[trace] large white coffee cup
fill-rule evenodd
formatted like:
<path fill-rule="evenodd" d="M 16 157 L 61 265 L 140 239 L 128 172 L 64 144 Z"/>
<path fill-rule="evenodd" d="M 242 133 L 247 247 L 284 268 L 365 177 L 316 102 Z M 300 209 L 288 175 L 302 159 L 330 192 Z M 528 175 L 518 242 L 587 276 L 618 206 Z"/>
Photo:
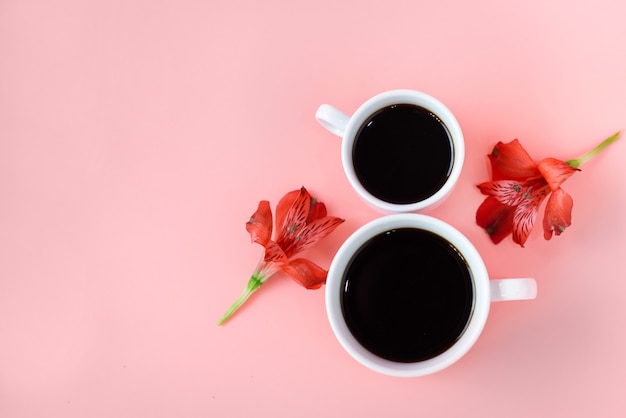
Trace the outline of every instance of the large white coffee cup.
<path fill-rule="evenodd" d="M 442 221 L 423 214 L 394 214 L 379 218 L 363 226 L 351 235 L 340 248 L 333 260 L 329 269 L 325 292 L 327 314 L 333 331 L 343 348 L 355 359 L 363 365 L 375 371 L 388 375 L 400 377 L 411 377 L 427 375 L 441 370 L 453 364 L 467 353 L 477 340 L 482 331 L 488 316 L 491 302 L 531 299 L 536 297 L 536 283 L 534 279 L 526 278 L 490 280 L 484 263 L 478 251 L 466 237 L 452 226 Z M 433 357 L 418 361 L 406 362 L 393 361 L 372 353 L 355 336 L 347 323 L 343 305 L 343 296 L 347 290 L 346 273 L 358 253 L 375 237 L 406 228 L 428 231 L 447 243 L 464 259 L 471 276 L 471 311 L 463 330 L 453 343 L 444 351 Z M 420 274 L 416 265 L 416 279 L 425 279 Z M 389 276 L 389 286 L 393 286 L 394 278 Z M 436 305 L 430 315 L 438 315 Z M 418 329 L 408 329 L 407 332 L 422 332 Z M 352 282 L 360 279 L 357 277 L 351 277 Z"/>
<path fill-rule="evenodd" d="M 454 187 L 461 172 L 465 154 L 463 134 L 457 120 L 449 109 L 437 99 L 427 94 L 418 91 L 402 89 L 389 91 L 376 95 L 365 102 L 350 116 L 330 105 L 324 104 L 319 107 L 315 116 L 319 123 L 334 134 L 342 138 L 341 158 L 345 173 L 352 187 L 364 200 L 383 213 L 413 212 L 433 207 L 444 199 Z M 363 180 L 362 170 L 355 166 L 355 160 L 353 156 L 365 126 L 370 126 L 373 117 L 383 110 L 402 105 L 412 105 L 425 110 L 429 114 L 447 130 L 447 138 L 443 141 L 448 141 L 451 151 L 448 167 L 444 168 L 447 172 L 437 185 L 432 185 L 432 191 L 409 201 L 400 201 L 383 197 L 384 193 L 375 192 Z M 420 148 L 433 136 L 421 131 L 418 124 L 416 135 L 410 136 L 416 140 L 399 148 L 393 153 L 385 147 L 387 143 L 392 144 L 396 134 L 392 131 L 385 137 L 381 138 L 382 151 L 380 155 L 390 162 L 389 179 L 382 179 L 383 175 L 376 174 L 377 180 L 390 182 L 386 185 L 399 187 L 398 176 L 416 185 L 426 180 L 427 175 L 416 175 L 415 171 L 420 166 L 423 170 L 440 156 L 421 153 Z M 404 178 L 400 168 L 406 166 L 409 178 Z M 430 154 L 439 154 L 434 151 Z"/>

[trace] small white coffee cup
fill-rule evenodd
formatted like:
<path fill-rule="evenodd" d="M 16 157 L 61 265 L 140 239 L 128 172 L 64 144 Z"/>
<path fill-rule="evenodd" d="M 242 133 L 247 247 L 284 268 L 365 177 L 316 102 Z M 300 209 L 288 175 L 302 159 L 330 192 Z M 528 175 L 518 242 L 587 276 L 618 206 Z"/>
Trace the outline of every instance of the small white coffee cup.
<path fill-rule="evenodd" d="M 351 235 L 340 248 L 333 260 L 329 269 L 325 292 L 327 314 L 333 331 L 339 342 L 350 355 L 364 366 L 386 375 L 401 377 L 413 377 L 427 375 L 441 370 L 453 364 L 467 353 L 477 340 L 482 331 L 488 316 L 491 302 L 530 299 L 535 299 L 537 290 L 535 279 L 525 278 L 490 280 L 485 266 L 477 250 L 463 234 L 445 222 L 423 214 L 394 214 L 379 218 L 363 226 Z M 358 286 L 359 275 L 350 277 L 348 273 L 358 256 L 375 238 L 406 229 L 425 231 L 436 239 L 456 252 L 464 262 L 470 274 L 471 290 L 469 298 L 471 305 L 471 310 L 462 326 L 462 330 L 443 351 L 430 357 L 414 361 L 395 361 L 373 353 L 351 330 L 347 317 L 350 311 L 346 304 L 345 296 L 349 287 Z M 441 315 L 441 305 L 435 303 L 426 309 L 429 315 Z M 373 294 L 359 300 L 366 300 L 365 310 L 375 309 L 373 300 L 377 295 Z M 429 280 L 434 277 L 416 269 L 415 281 L 427 276 Z M 417 303 L 420 295 L 410 295 L 404 302 Z M 411 321 L 407 332 L 423 333 L 422 329 L 412 328 L 415 321 Z M 381 323 L 371 325 L 387 330 L 388 325 L 381 319 Z M 389 279 L 389 286 L 394 286 L 395 278 L 385 276 L 385 282 Z M 446 288 L 436 296 L 447 298 Z M 424 320 L 427 324 L 431 319 L 428 315 Z M 369 323 L 365 323 L 365 327 L 371 327 Z M 386 291 L 379 288 L 378 293 Z"/>
<path fill-rule="evenodd" d="M 431 96 L 418 91 L 402 89 L 389 91 L 376 95 L 365 102 L 350 116 L 328 104 L 324 104 L 319 107 L 315 116 L 319 123 L 335 135 L 342 137 L 342 164 L 346 175 L 351 185 L 364 200 L 383 213 L 413 212 L 433 207 L 440 202 L 450 193 L 457 181 L 462 169 L 465 151 L 462 131 L 454 115 L 443 103 Z M 434 136 L 419 132 L 411 137 L 416 139 L 411 143 L 393 145 L 395 151 L 391 152 L 391 147 L 386 147 L 387 142 L 392 143 L 397 134 L 391 130 L 388 135 L 380 136 L 380 150 L 373 149 L 372 153 L 380 155 L 389 164 L 380 168 L 380 172 L 371 172 L 371 167 L 365 168 L 355 167 L 355 152 L 363 147 L 360 138 L 379 112 L 391 108 L 405 105 L 417 107 L 424 110 L 447 131 L 445 146 L 450 148 L 450 155 L 440 156 L 440 149 L 424 148 Z M 449 159 L 447 167 L 441 166 L 435 170 L 443 176 L 426 191 L 416 194 L 414 198 L 400 197 L 385 192 L 384 187 L 399 187 L 403 181 L 412 182 L 412 187 L 422 184 L 434 171 L 429 169 L 439 158 Z M 416 131 L 421 130 L 420 125 L 409 126 Z M 371 186 L 372 182 L 377 183 L 377 189 Z M 369 171 L 371 179 L 365 180 Z M 433 144 L 440 144 L 433 139 Z M 420 152 L 425 149 L 431 152 Z"/>

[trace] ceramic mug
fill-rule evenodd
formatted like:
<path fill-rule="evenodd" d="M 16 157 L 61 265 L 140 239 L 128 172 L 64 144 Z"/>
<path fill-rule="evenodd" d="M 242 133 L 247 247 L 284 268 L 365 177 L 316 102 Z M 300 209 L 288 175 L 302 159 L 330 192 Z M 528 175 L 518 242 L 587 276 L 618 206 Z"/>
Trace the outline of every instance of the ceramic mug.
<path fill-rule="evenodd" d="M 431 96 L 421 92 L 406 89 L 388 91 L 374 96 L 364 103 L 350 116 L 330 105 L 324 104 L 319 107 L 315 116 L 319 123 L 334 134 L 342 137 L 341 155 L 343 168 L 351 185 L 364 200 L 383 213 L 412 212 L 434 207 L 448 195 L 456 183 L 461 172 L 465 154 L 463 133 L 455 117 L 443 103 Z"/>
<path fill-rule="evenodd" d="M 474 246 L 463 234 L 447 223 L 427 215 L 403 213 L 384 216 L 363 226 L 351 235 L 339 249 L 330 266 L 325 290 L 326 310 L 333 332 L 344 349 L 361 364 L 383 374 L 400 377 L 417 377 L 437 372 L 453 364 L 467 353 L 477 340 L 487 320 L 491 302 L 534 299 L 537 291 L 535 279 L 525 278 L 490 280 L 482 258 Z"/>

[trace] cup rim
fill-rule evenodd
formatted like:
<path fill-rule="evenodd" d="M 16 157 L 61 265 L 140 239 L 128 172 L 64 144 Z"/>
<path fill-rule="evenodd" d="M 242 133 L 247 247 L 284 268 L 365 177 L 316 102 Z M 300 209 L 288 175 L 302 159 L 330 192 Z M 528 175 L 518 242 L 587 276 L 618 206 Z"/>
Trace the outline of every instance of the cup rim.
<path fill-rule="evenodd" d="M 465 151 L 464 137 L 460 126 L 453 113 L 441 101 L 430 95 L 416 90 L 404 89 L 395 89 L 378 94 L 365 101 L 354 113 L 350 118 L 346 126 L 342 141 L 341 154 L 344 171 L 352 187 L 356 190 L 358 194 L 370 204 L 386 213 L 414 212 L 434 205 L 449 194 L 458 180 L 464 163 Z M 447 180 L 439 190 L 427 198 L 417 202 L 402 204 L 388 202 L 373 195 L 362 185 L 357 176 L 352 163 L 352 150 L 357 131 L 365 120 L 377 110 L 394 104 L 413 104 L 430 110 L 442 120 L 448 129 L 454 143 L 454 154 L 451 172 Z"/>
<path fill-rule="evenodd" d="M 445 222 L 424 214 L 402 213 L 384 216 L 369 222 L 358 229 L 347 239 L 339 249 L 332 261 L 328 273 L 325 291 L 325 297 L 327 316 L 334 334 L 340 344 L 353 358 L 366 367 L 383 374 L 398 377 L 414 377 L 427 375 L 441 370 L 453 364 L 466 354 L 477 340 L 485 325 L 490 307 L 490 291 L 489 278 L 483 261 L 473 244 L 458 230 Z M 454 345 L 444 352 L 427 360 L 410 363 L 395 362 L 378 357 L 363 347 L 351 333 L 343 319 L 340 300 L 343 272 L 357 250 L 371 238 L 383 232 L 399 228 L 412 228 L 428 230 L 443 237 L 456 247 L 465 258 L 471 271 L 474 288 L 474 303 L 473 310 L 465 330 Z"/>

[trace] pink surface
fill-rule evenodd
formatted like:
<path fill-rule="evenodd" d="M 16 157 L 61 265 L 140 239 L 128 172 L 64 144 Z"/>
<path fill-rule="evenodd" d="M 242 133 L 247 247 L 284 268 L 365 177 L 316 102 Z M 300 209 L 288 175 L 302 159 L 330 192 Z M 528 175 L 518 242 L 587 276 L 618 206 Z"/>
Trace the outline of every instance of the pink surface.
<path fill-rule="evenodd" d="M 0 5 L 0 417 L 212 417 L 427 416 L 432 417 L 625 416 L 624 381 L 626 377 L 626 314 L 624 268 L 626 187 L 624 183 L 625 139 L 587 164 L 563 186 L 575 199 L 572 228 L 547 243 L 536 228 L 523 250 L 509 240 L 495 247 L 474 223 L 474 213 L 483 198 L 473 185 L 489 178 L 486 154 L 497 141 L 519 138 L 534 158 L 573 158 L 626 125 L 626 3 L 618 0 L 578 1 L 314 1 L 77 1 L 1 0 Z M 338 345 L 326 319 L 323 291 L 307 291 L 281 275 L 273 277 L 226 326 L 219 328 L 214 323 L 241 292 L 261 255 L 261 248 L 250 243 L 244 225 L 262 198 L 275 204 L 284 193 L 303 185 L 327 204 L 330 213 L 348 220 L 308 256 L 326 268 L 344 238 L 377 215 L 351 191 L 340 165 L 340 142 L 312 118 L 318 105 L 327 101 L 349 113 L 370 96 L 391 88 L 413 88 L 438 97 L 456 114 L 466 136 L 467 156 L 459 184 L 446 203 L 431 213 L 463 231 L 480 250 L 493 277 L 531 276 L 540 284 L 537 301 L 495 304 L 481 339 L 465 358 L 440 374 L 412 380 L 381 376 L 357 364 Z"/>

